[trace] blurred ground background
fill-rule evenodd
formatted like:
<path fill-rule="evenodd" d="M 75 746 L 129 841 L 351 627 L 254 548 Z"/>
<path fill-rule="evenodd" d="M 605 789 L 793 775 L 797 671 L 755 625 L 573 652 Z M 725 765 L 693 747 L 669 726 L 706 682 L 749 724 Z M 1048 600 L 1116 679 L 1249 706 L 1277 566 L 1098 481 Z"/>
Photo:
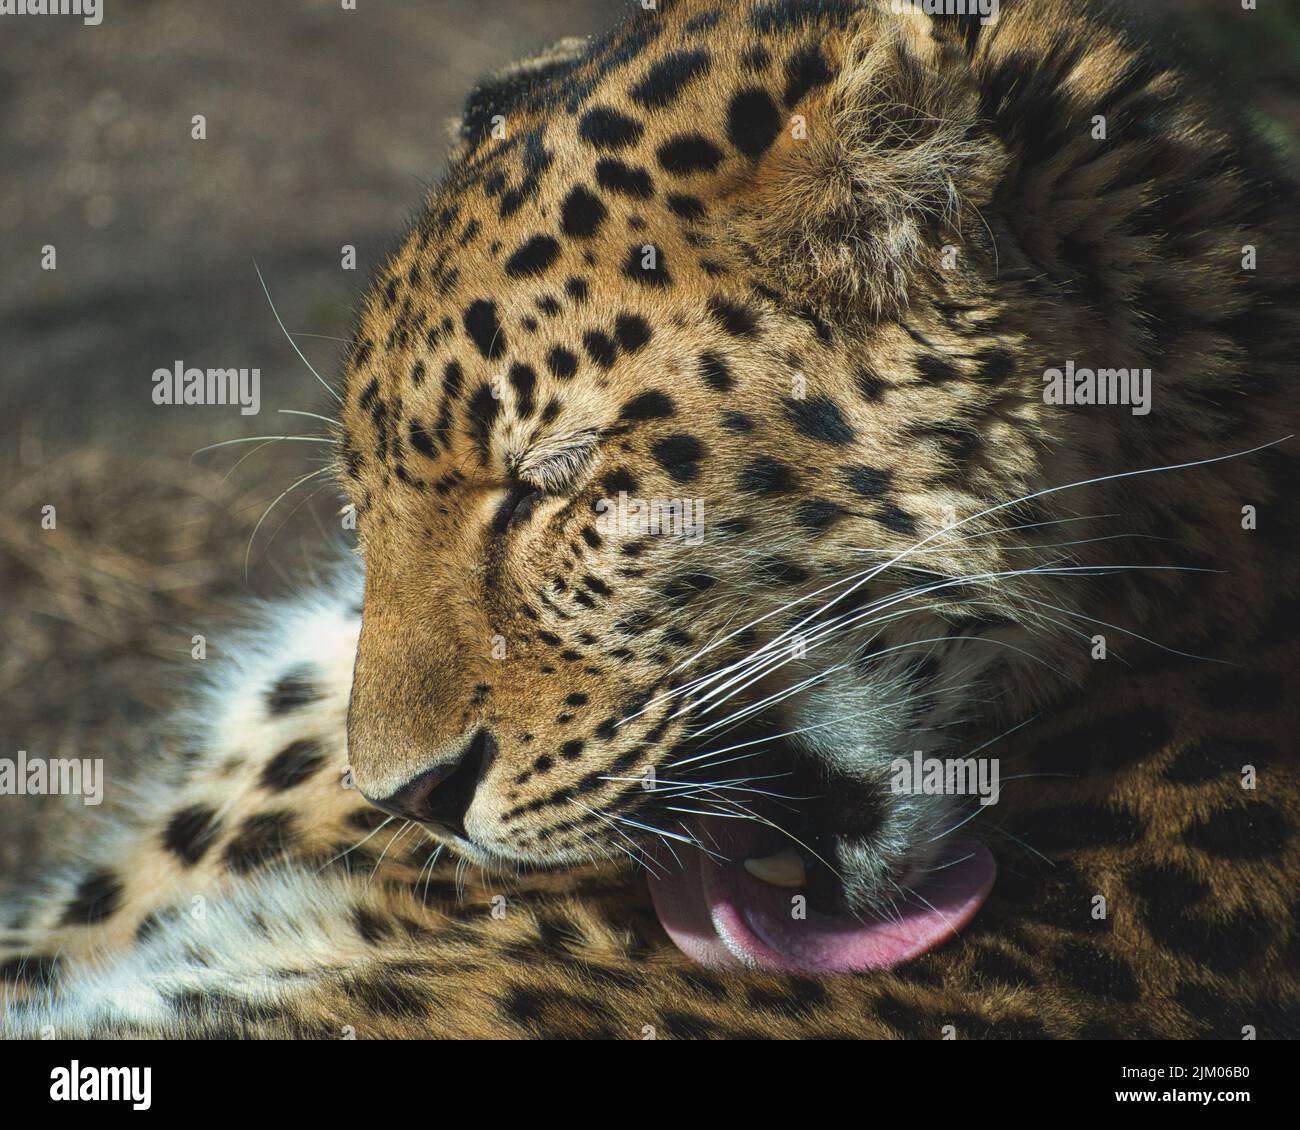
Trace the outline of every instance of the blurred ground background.
<path fill-rule="evenodd" d="M 618 18 L 621 0 L 360 0 L 352 12 L 334 0 L 108 0 L 100 27 L 65 18 L 4 17 L 0 22 L 0 640 L 0 757 L 104 757 L 113 782 L 153 741 L 154 722 L 191 668 L 190 637 L 202 631 L 219 657 L 223 618 L 246 595 L 291 589 L 339 535 L 329 488 L 295 511 L 310 488 L 282 502 L 257 537 L 246 582 L 243 563 L 253 525 L 276 494 L 315 467 L 321 448 L 295 442 L 271 445 L 225 476 L 250 444 L 190 458 L 200 446 L 243 436 L 317 432 L 316 422 L 276 410 L 324 411 L 325 397 L 279 330 L 252 268 L 256 258 L 283 319 L 316 369 L 333 378 L 358 292 L 442 164 L 447 123 L 477 76 L 564 35 L 588 35 Z M 1300 155 L 1300 0 L 1260 0 L 1260 11 L 1243 14 L 1239 0 L 1152 0 L 1144 6 L 1191 50 L 1198 66 L 1235 90 L 1259 134 L 1293 159 Z M 233 407 L 154 407 L 150 374 L 179 360 L 200 367 L 259 367 L 262 374 L 262 412 L 245 418 Z M 0 887 L 33 881 L 37 848 L 79 803 L 75 798 L 0 798 Z M 357 271 L 339 267 L 344 244 L 357 247 Z M 194 114 L 207 117 L 207 140 L 189 137 Z M 44 505 L 57 507 L 57 530 L 40 529 Z M 57 270 L 40 270 L 43 246 L 56 247 Z"/>

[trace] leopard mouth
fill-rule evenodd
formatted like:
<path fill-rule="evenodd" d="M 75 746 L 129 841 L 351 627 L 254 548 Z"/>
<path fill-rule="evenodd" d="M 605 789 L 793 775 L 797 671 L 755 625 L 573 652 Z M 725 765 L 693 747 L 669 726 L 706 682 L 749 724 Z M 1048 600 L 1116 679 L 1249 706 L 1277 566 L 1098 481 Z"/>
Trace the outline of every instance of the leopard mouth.
<path fill-rule="evenodd" d="M 970 921 L 986 899 L 996 877 L 996 864 L 988 848 L 973 840 L 954 842 L 920 887 L 901 896 L 886 913 L 851 914 L 814 909 L 804 888 L 802 864 L 789 848 L 775 855 L 762 854 L 772 845 L 771 836 L 748 821 L 701 816 L 693 829 L 696 839 L 710 848 L 677 847 L 682 866 L 650 878 L 651 895 L 660 921 L 670 938 L 687 956 L 708 967 L 744 967 L 785 973 L 832 974 L 891 968 L 936 948 L 956 935 Z"/>

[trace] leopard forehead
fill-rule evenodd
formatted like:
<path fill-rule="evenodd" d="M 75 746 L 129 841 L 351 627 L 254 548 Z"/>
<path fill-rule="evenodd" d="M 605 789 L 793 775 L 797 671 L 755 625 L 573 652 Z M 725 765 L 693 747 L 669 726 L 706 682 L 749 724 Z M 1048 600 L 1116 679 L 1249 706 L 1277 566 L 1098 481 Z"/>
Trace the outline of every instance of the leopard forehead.
<path fill-rule="evenodd" d="M 965 192 L 976 205 L 1002 156 L 993 140 L 974 141 L 974 97 L 943 80 L 928 86 L 918 78 L 942 53 L 929 28 L 848 4 L 821 6 L 815 20 L 800 6 L 677 4 L 644 12 L 592 44 L 567 44 L 478 87 L 470 96 L 450 170 L 403 246 L 384 268 L 364 309 L 348 361 L 342 470 L 360 512 L 409 510 L 418 494 L 446 497 L 468 474 L 501 479 L 524 469 L 546 487 L 577 478 L 577 450 L 615 437 L 631 422 L 689 418 L 690 429 L 646 456 L 677 480 L 687 471 L 680 457 L 764 425 L 818 442 L 861 428 L 875 436 L 881 461 L 899 459 L 887 437 L 905 435 L 933 470 L 980 440 L 959 418 L 973 407 L 943 387 L 955 373 L 917 326 L 838 316 L 844 304 L 880 315 L 929 282 L 920 249 L 943 243 L 935 217 L 957 217 Z M 1011 356 L 991 337 L 969 375 L 1005 375 Z M 883 403 L 898 372 L 927 380 L 927 395 Z M 919 99 L 937 110 L 927 127 L 892 118 Z M 875 89 L 867 141 L 858 91 L 865 80 Z M 873 224 L 848 222 L 870 193 Z M 792 257 L 810 264 L 809 277 L 791 274 Z"/>

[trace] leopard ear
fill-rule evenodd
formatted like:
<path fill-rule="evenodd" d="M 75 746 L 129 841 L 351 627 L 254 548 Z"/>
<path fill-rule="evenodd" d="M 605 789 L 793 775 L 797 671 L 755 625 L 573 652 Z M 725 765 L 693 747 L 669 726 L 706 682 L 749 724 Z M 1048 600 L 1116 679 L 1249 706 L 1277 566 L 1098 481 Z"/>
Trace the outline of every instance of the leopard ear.
<path fill-rule="evenodd" d="M 454 138 L 472 149 L 491 134 L 494 118 L 526 105 L 531 98 L 549 83 L 573 70 L 587 53 L 588 40 L 571 36 L 558 41 L 539 53 L 501 68 L 480 80 L 467 96 L 460 119 L 453 125 Z"/>
<path fill-rule="evenodd" d="M 891 316 L 905 308 L 924 274 L 938 281 L 947 244 L 984 237 L 979 211 L 991 198 L 1007 164 L 1003 145 L 980 127 L 979 103 L 967 55 L 947 37 L 937 38 L 932 20 L 912 8 L 896 14 L 883 4 L 865 9 L 820 44 L 821 60 L 805 62 L 804 73 L 822 80 L 788 110 L 781 134 L 758 162 L 753 181 L 739 197 L 732 215 L 737 240 L 751 245 L 762 266 L 783 282 L 786 292 L 805 296 L 813 305 L 841 316 L 853 312 L 875 318 Z"/>

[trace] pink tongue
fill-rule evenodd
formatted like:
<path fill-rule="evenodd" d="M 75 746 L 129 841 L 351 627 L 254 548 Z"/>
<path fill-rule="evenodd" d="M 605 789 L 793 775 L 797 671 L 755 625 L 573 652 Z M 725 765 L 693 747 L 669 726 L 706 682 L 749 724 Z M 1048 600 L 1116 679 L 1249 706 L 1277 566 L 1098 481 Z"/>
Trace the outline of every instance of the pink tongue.
<path fill-rule="evenodd" d="M 862 921 L 845 915 L 828 915 L 800 907 L 799 891 L 772 886 L 750 876 L 739 859 L 719 863 L 692 847 L 683 858 L 683 867 L 649 883 L 659 920 L 676 945 L 691 958 L 707 966 L 741 966 L 793 973 L 826 974 L 888 968 L 920 955 L 954 936 L 981 907 L 995 879 L 996 865 L 990 852 L 982 845 L 969 840 L 953 847 L 945 864 L 931 874 L 916 896 L 901 899 L 892 916 Z"/>

